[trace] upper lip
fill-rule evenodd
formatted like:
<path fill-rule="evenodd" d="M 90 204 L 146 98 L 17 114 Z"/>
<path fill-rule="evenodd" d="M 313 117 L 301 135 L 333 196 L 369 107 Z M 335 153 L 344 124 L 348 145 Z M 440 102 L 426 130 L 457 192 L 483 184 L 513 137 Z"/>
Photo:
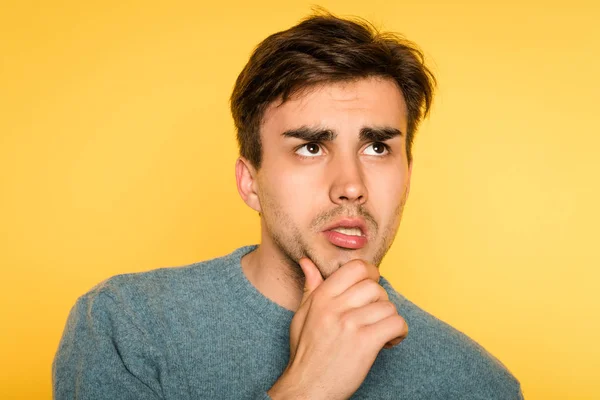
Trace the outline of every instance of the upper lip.
<path fill-rule="evenodd" d="M 338 220 L 327 226 L 322 231 L 328 231 L 333 229 L 342 227 L 343 228 L 359 228 L 363 236 L 367 236 L 367 229 L 366 224 L 364 220 L 360 218 L 344 218 Z"/>

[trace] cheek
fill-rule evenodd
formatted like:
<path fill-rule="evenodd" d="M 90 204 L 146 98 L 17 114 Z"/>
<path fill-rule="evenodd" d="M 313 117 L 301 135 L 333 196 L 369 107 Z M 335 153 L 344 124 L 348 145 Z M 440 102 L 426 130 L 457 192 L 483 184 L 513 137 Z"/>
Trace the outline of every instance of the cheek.
<path fill-rule="evenodd" d="M 271 214 L 281 222 L 285 219 L 286 223 L 291 223 L 295 225 L 307 225 L 311 217 L 311 211 L 314 207 L 313 203 L 316 197 L 316 187 L 310 184 L 311 180 L 307 178 L 306 174 L 298 174 L 286 173 L 282 172 L 269 175 L 263 181 L 261 185 L 262 189 L 262 194 L 261 205 L 264 209 L 265 214 Z"/>
<path fill-rule="evenodd" d="M 379 186 L 374 190 L 369 190 L 369 201 L 371 204 L 372 209 L 385 219 L 389 217 L 389 214 L 393 213 L 400 202 L 402 197 L 402 191 L 398 188 L 399 184 L 390 185 L 388 186 Z"/>
<path fill-rule="evenodd" d="M 376 219 L 380 221 L 384 225 L 393 219 L 396 212 L 403 198 L 406 188 L 406 175 L 392 170 L 385 173 L 380 170 L 377 174 L 373 174 L 369 182 L 369 203 L 372 203 L 370 208 L 376 215 Z"/>
<path fill-rule="evenodd" d="M 385 201 L 391 203 L 396 203 L 401 198 L 407 183 L 407 172 L 402 170 L 396 165 L 392 165 L 384 168 L 375 169 L 369 173 L 369 197 L 373 200 Z"/>

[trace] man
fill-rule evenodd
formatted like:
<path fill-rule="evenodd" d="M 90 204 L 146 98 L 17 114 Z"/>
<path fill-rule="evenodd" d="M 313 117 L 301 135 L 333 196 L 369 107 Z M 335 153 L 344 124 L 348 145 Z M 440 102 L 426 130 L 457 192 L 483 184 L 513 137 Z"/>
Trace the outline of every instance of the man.
<path fill-rule="evenodd" d="M 379 34 L 364 22 L 340 19 L 326 13 L 314 15 L 286 31 L 271 35 L 257 47 L 236 83 L 231 102 L 241 152 L 236 164 L 237 188 L 244 201 L 261 215 L 261 245 L 242 247 L 225 256 L 187 266 L 113 277 L 80 298 L 72 311 L 53 365 L 54 398 L 108 399 L 349 399 L 522 399 L 519 382 L 497 360 L 469 338 L 415 306 L 391 287 L 377 269 L 394 240 L 409 191 L 412 166 L 411 144 L 419 122 L 429 112 L 435 81 L 415 46 L 391 34 Z"/>

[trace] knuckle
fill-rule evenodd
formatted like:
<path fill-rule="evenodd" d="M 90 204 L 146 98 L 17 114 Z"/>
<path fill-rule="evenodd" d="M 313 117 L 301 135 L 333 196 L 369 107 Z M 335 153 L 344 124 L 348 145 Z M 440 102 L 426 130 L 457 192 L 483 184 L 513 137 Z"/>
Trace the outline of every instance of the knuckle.
<path fill-rule="evenodd" d="M 367 277 L 368 275 L 368 265 L 364 260 L 358 259 L 357 259 L 350 261 L 351 263 L 351 267 L 353 271 L 362 277 Z"/>
<path fill-rule="evenodd" d="M 354 259 L 348 263 L 352 263 L 353 271 L 359 278 L 363 279 L 372 278 L 370 279 L 377 278 L 373 281 L 378 281 L 381 275 L 379 269 L 375 266 L 361 259 Z"/>
<path fill-rule="evenodd" d="M 391 301 L 387 300 L 381 302 L 383 307 L 384 307 L 385 311 L 391 315 L 397 313 L 396 307 L 395 306 Z"/>
<path fill-rule="evenodd" d="M 376 297 L 382 301 L 385 300 L 383 299 L 388 300 L 387 292 L 385 290 L 381 285 L 374 281 L 369 279 L 365 281 L 368 282 L 370 293 L 375 297 Z"/>
<path fill-rule="evenodd" d="M 362 286 L 363 284 L 366 291 L 367 289 L 371 295 L 380 299 L 384 299 L 388 302 L 389 298 L 387 291 L 378 283 L 370 279 L 368 279 L 361 282 Z"/>
<path fill-rule="evenodd" d="M 408 333 L 408 326 L 405 320 L 399 315 L 393 317 L 394 319 L 395 324 L 396 324 L 399 331 Z"/>
<path fill-rule="evenodd" d="M 359 285 L 361 285 L 361 289 L 369 291 L 371 293 L 379 293 L 379 289 L 378 287 L 379 285 L 375 282 L 369 279 L 370 280 L 366 279 L 360 282 Z"/>
<path fill-rule="evenodd" d="M 356 321 L 347 313 L 345 313 L 340 316 L 340 321 L 339 321 L 341 329 L 344 331 L 348 332 L 352 332 L 356 331 L 358 327 Z"/>

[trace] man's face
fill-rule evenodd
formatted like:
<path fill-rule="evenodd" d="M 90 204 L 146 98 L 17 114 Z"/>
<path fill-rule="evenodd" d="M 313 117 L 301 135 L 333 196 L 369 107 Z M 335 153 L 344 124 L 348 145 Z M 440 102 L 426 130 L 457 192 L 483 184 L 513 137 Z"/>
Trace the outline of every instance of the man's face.
<path fill-rule="evenodd" d="M 347 261 L 359 258 L 378 266 L 391 245 L 398 229 L 404 204 L 408 193 L 411 169 L 407 161 L 406 146 L 407 112 L 402 93 L 393 81 L 380 78 L 369 78 L 351 82 L 329 84 L 313 88 L 294 97 L 282 105 L 277 101 L 266 110 L 261 128 L 262 152 L 262 163 L 256 177 L 262 222 L 263 244 L 268 242 L 277 252 L 279 257 L 293 266 L 302 256 L 310 257 L 325 279 Z M 346 224 L 360 229 L 330 229 L 345 219 Z"/>

